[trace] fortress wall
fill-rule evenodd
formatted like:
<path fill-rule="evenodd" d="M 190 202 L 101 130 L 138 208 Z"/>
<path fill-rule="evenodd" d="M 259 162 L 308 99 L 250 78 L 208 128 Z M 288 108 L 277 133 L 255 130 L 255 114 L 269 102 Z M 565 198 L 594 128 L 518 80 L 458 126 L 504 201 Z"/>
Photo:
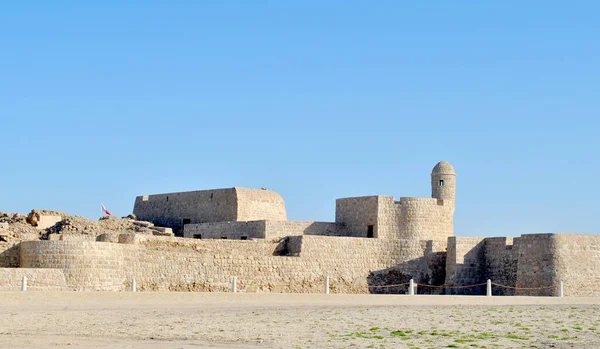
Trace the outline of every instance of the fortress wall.
<path fill-rule="evenodd" d="M 485 258 L 485 238 L 449 237 L 447 246 L 446 273 L 446 279 L 445 284 L 449 286 L 460 285 L 471 285 L 485 282 L 484 272 L 485 268 L 484 262 Z M 482 289 L 479 286 L 474 288 L 452 289 L 447 290 L 449 294 L 482 294 Z M 485 292 L 485 287 L 483 287 L 483 292 Z"/>
<path fill-rule="evenodd" d="M 301 249 L 299 256 L 277 256 L 273 254 L 281 243 L 264 240 L 241 241 L 237 240 L 202 240 L 142 235 L 131 235 L 132 239 L 120 239 L 129 243 L 116 243 L 81 241 L 28 241 L 21 245 L 21 262 L 24 267 L 58 269 L 63 270 L 68 288 L 76 290 L 127 290 L 130 286 L 130 280 L 135 277 L 140 290 L 205 291 L 229 291 L 233 276 L 239 278 L 238 289 L 242 292 L 322 292 L 324 275 L 329 275 L 332 292 L 365 293 L 374 273 L 388 275 L 389 271 L 424 272 L 423 257 L 424 243 L 406 242 L 401 250 L 395 242 L 376 239 L 360 239 L 348 237 L 310 236 L 296 237 L 296 249 Z M 412 259 L 419 261 L 412 264 Z"/>
<path fill-rule="evenodd" d="M 266 221 L 266 230 L 265 237 L 268 239 L 275 239 L 287 236 L 310 235 L 339 236 L 347 236 L 348 234 L 343 224 L 332 223 L 328 222 L 298 221 Z"/>
<path fill-rule="evenodd" d="M 10 242 L 0 241 L 0 268 L 13 268 L 19 266 L 19 249 L 18 242 Z"/>
<path fill-rule="evenodd" d="M 484 277 L 491 280 L 495 283 L 514 287 L 516 284 L 518 257 L 518 246 L 519 238 L 501 237 L 495 238 L 485 238 L 485 272 Z M 514 289 L 494 287 L 493 291 L 494 295 L 514 295 Z"/>
<path fill-rule="evenodd" d="M 365 197 L 342 198 L 336 200 L 336 218 L 334 222 L 344 224 L 349 233 L 349 235 L 359 237 L 367 237 L 368 230 L 368 226 L 371 225 L 374 227 L 374 237 L 378 237 L 377 224 L 378 204 L 379 196 L 369 196 Z"/>
<path fill-rule="evenodd" d="M 556 250 L 557 270 L 556 273 L 557 279 L 563 281 L 564 292 L 565 296 L 596 296 L 600 294 L 600 236 L 593 235 L 554 234 Z"/>
<path fill-rule="evenodd" d="M 558 282 L 557 275 L 557 243 L 555 234 L 523 234 L 519 240 L 518 257 L 516 287 L 523 288 L 533 288 L 550 286 Z M 548 296 L 557 295 L 557 289 L 547 289 L 545 290 L 517 290 L 515 295 Z"/>
<path fill-rule="evenodd" d="M 454 235 L 453 230 L 453 207 L 449 205 L 445 205 L 443 200 L 427 198 L 410 198 L 404 197 L 400 199 L 399 205 L 401 210 L 400 220 L 400 229 L 403 239 L 428 240 L 439 240 L 447 238 Z"/>
<path fill-rule="evenodd" d="M 141 196 L 136 197 L 134 208 L 134 213 L 138 219 L 148 221 L 161 226 L 171 227 L 176 231 L 183 231 L 183 219 L 189 219 L 191 223 L 219 222 L 224 221 L 237 221 L 237 201 L 236 188 L 226 189 L 209 190 Z"/>
<path fill-rule="evenodd" d="M 63 270 L 59 269 L 42 269 L 8 268 L 0 268 L 0 291 L 17 291 L 21 290 L 23 276 L 27 277 L 28 290 L 35 291 L 65 291 L 70 290 L 68 289 Z"/>
<path fill-rule="evenodd" d="M 400 205 L 395 202 L 393 197 L 386 197 L 378 197 L 377 218 L 377 238 L 394 239 L 401 239 L 401 234 L 400 230 L 401 222 L 401 214 L 402 214 Z"/>
<path fill-rule="evenodd" d="M 285 205 L 283 198 L 278 193 L 271 191 L 236 187 L 235 189 L 237 200 L 237 221 L 244 221 L 269 220 L 282 221 L 286 221 L 287 217 Z"/>
<path fill-rule="evenodd" d="M 127 245 L 88 241 L 23 241 L 20 246 L 21 268 L 40 268 L 59 269 L 63 271 L 66 282 L 74 290 L 122 290 L 125 279 L 125 268 L 127 263 L 131 263 L 131 259 L 126 259 L 125 255 L 132 257 L 132 245 Z"/>
<path fill-rule="evenodd" d="M 215 222 L 209 223 L 189 224 L 185 225 L 183 236 L 187 238 L 216 239 L 220 239 L 224 237 L 228 239 L 240 239 L 244 236 L 250 239 L 265 239 L 265 221 L 252 221 L 250 222 Z"/>

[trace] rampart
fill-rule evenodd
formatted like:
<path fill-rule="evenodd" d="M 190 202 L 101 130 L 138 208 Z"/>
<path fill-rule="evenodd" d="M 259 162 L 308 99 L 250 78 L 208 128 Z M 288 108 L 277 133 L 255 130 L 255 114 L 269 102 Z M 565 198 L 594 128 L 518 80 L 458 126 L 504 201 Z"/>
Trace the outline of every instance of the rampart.
<path fill-rule="evenodd" d="M 284 201 L 279 194 L 266 190 L 237 188 L 220 189 L 140 196 L 135 199 L 134 212 L 138 219 L 151 222 L 157 225 L 171 228 L 178 233 L 182 232 L 185 224 L 215 222 L 269 220 L 287 220 Z"/>
<path fill-rule="evenodd" d="M 347 236 L 349 235 L 343 224 L 324 222 L 282 221 L 270 221 L 260 220 L 262 221 L 240 222 L 224 222 L 193 224 L 186 225 L 184 229 L 184 237 L 188 238 L 205 239 L 277 239 L 289 236 L 312 235 L 337 236 Z"/>
<path fill-rule="evenodd" d="M 123 243 L 83 241 L 26 241 L 21 243 L 21 267 L 26 268 L 45 268 L 63 271 L 67 286 L 75 290 L 125 290 L 129 287 L 131 278 L 135 278 L 140 290 L 228 291 L 232 277 L 238 277 L 240 291 L 255 292 L 321 292 L 324 275 L 329 275 L 333 292 L 361 293 L 378 291 L 368 286 L 384 285 L 392 280 L 409 278 L 416 274 L 425 282 L 429 281 L 427 251 L 428 246 L 426 242 L 405 241 L 400 244 L 387 240 L 348 237 L 302 236 L 275 242 L 264 240 L 245 241 L 233 240 L 199 240 L 131 234 L 120 239 Z M 280 246 L 291 243 L 295 246 Z"/>

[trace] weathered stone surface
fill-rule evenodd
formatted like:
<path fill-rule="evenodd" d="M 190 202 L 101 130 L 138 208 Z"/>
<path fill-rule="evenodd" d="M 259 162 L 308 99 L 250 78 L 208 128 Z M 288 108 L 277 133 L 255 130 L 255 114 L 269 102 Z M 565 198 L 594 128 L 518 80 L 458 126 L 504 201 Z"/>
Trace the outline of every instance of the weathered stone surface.
<path fill-rule="evenodd" d="M 485 294 L 485 286 L 452 289 L 451 286 L 467 286 L 493 280 L 495 295 L 558 295 L 558 281 L 563 281 L 566 296 L 600 296 L 600 236 L 559 234 L 528 234 L 515 238 L 471 238 L 454 236 L 453 221 L 455 190 L 455 172 L 449 163 L 439 163 L 431 173 L 432 198 L 401 198 L 396 202 L 392 196 L 375 196 L 339 199 L 336 203 L 336 222 L 287 222 L 283 200 L 274 192 L 236 188 L 218 190 L 139 197 L 135 200 L 153 204 L 140 204 L 144 213 L 183 225 L 182 215 L 204 219 L 235 218 L 229 221 L 195 222 L 185 225 L 185 238 L 157 235 L 173 235 L 170 228 L 156 227 L 153 223 L 107 217 L 94 221 L 79 217 L 67 217 L 41 234 L 16 214 L 0 214 L 0 231 L 5 231 L 0 242 L 0 266 L 19 270 L 0 269 L 0 275 L 7 278 L 0 286 L 0 290 L 15 289 L 24 273 L 35 280 L 37 289 L 100 290 L 128 290 L 132 278 L 136 279 L 139 290 L 228 291 L 233 277 L 238 277 L 238 290 L 248 292 L 322 292 L 324 278 L 328 275 L 332 292 L 359 293 L 406 293 L 406 286 L 384 287 L 414 280 L 421 285 L 418 293 Z M 163 214 L 171 209 L 178 211 L 173 217 Z M 435 288 L 426 285 L 444 285 L 449 289 Z"/>

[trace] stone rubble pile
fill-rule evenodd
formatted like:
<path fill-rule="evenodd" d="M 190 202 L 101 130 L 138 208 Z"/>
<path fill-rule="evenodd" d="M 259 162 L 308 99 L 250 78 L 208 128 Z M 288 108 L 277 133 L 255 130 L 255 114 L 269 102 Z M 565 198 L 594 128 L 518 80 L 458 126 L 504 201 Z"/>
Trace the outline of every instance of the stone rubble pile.
<path fill-rule="evenodd" d="M 56 238 L 55 234 L 66 236 L 94 239 L 103 234 L 120 234 L 127 233 L 168 236 L 174 236 L 170 228 L 155 227 L 152 223 L 148 222 L 135 220 L 135 216 L 131 215 L 122 218 L 118 218 L 113 216 L 105 216 L 96 221 L 79 216 L 70 216 L 63 212 L 44 210 L 32 210 L 27 216 L 17 213 L 8 213 L 0 212 L 0 241 L 8 242 L 13 240 L 32 239 L 48 239 L 52 236 Z M 44 228 L 42 222 L 47 221 L 47 217 L 55 217 L 57 222 L 50 227 Z"/>

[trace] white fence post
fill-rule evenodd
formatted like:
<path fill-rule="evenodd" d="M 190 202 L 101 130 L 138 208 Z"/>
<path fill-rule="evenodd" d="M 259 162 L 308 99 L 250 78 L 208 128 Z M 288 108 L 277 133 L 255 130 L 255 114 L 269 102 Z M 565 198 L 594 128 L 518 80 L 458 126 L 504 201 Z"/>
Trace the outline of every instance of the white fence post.
<path fill-rule="evenodd" d="M 24 275 L 22 279 L 22 282 L 21 291 L 27 291 L 27 276 Z"/>
<path fill-rule="evenodd" d="M 234 277 L 232 281 L 232 291 L 233 293 L 237 293 L 237 277 Z"/>
<path fill-rule="evenodd" d="M 330 293 L 329 282 L 329 276 L 327 275 L 325 276 L 324 285 L 324 294 L 328 294 Z"/>
<path fill-rule="evenodd" d="M 409 295 L 414 295 L 415 293 L 415 289 L 414 280 L 412 279 L 410 279 L 409 284 Z"/>
<path fill-rule="evenodd" d="M 131 292 L 136 292 L 137 285 L 136 283 L 136 279 L 134 278 L 132 279 L 131 288 Z"/>
<path fill-rule="evenodd" d="M 489 278 L 487 281 L 487 296 L 491 297 L 492 295 L 492 286 L 491 281 Z"/>
<path fill-rule="evenodd" d="M 564 297 L 564 293 L 563 284 L 562 280 L 560 281 L 559 282 L 559 297 Z"/>

